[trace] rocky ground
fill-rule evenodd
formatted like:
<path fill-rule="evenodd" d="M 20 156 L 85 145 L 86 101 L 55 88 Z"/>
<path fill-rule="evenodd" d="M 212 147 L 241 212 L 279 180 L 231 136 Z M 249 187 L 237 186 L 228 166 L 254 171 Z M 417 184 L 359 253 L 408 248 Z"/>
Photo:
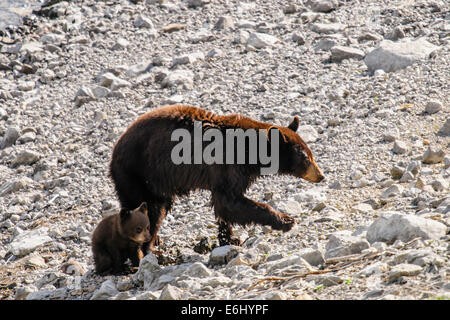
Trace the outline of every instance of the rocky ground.
<path fill-rule="evenodd" d="M 339 1 L 333 0 L 263 1 L 197 0 L 87 1 L 52 1 L 53 5 L 13 11 L 26 17 L 15 26 L 0 26 L 0 299 L 450 299 L 450 153 L 450 4 L 446 1 Z M 259 226 L 236 229 L 244 245 L 215 248 L 217 229 L 209 202 L 209 192 L 203 191 L 178 200 L 172 213 L 164 221 L 160 234 L 166 255 L 158 260 L 151 253 L 142 260 L 137 274 L 100 277 L 93 272 L 90 235 L 102 217 L 119 209 L 107 169 L 114 141 L 138 116 L 157 106 L 176 103 L 200 106 L 221 114 L 238 112 L 259 120 L 287 125 L 294 115 L 301 117 L 300 135 L 307 141 L 327 179 L 315 185 L 290 177 L 273 176 L 259 180 L 246 193 L 253 200 L 264 201 L 296 218 L 294 230 L 284 234 Z"/>

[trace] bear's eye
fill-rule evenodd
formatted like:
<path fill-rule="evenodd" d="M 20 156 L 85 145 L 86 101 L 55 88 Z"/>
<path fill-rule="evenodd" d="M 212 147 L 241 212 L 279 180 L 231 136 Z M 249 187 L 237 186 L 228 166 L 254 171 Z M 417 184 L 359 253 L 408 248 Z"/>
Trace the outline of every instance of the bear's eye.
<path fill-rule="evenodd" d="M 142 228 L 140 227 L 139 226 L 136 230 L 137 233 L 141 233 L 142 232 Z"/>

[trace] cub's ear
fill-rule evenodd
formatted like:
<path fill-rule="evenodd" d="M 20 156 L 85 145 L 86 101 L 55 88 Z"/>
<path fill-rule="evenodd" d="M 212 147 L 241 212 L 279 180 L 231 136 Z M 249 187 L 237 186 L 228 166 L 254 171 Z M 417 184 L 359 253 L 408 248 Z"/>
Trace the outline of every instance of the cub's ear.
<path fill-rule="evenodd" d="M 288 128 L 295 132 L 296 132 L 299 126 L 299 117 L 297 116 L 295 116 L 292 122 L 289 124 Z"/>
<path fill-rule="evenodd" d="M 148 208 L 147 204 L 146 202 L 142 202 L 142 203 L 137 210 L 143 213 L 147 214 Z"/>
<path fill-rule="evenodd" d="M 120 211 L 120 218 L 123 220 L 129 217 L 130 213 L 128 209 L 124 208 L 123 207 Z"/>

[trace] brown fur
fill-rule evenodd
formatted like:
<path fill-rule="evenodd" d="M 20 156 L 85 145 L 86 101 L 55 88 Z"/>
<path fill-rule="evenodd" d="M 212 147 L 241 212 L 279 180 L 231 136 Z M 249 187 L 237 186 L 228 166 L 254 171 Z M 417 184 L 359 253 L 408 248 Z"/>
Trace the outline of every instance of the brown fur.
<path fill-rule="evenodd" d="M 245 197 L 244 194 L 250 185 L 259 177 L 261 165 L 233 164 L 185 164 L 175 165 L 171 160 L 171 151 L 178 142 L 171 140 L 171 134 L 176 129 L 183 128 L 193 132 L 193 121 L 198 120 L 203 122 L 203 132 L 212 126 L 223 131 L 230 128 L 255 129 L 266 129 L 269 137 L 269 130 L 278 130 L 280 134 L 280 164 L 279 173 L 302 177 L 310 181 L 318 182 L 323 179 L 323 175 L 315 162 L 311 151 L 303 140 L 295 132 L 298 127 L 299 120 L 297 116 L 287 128 L 254 120 L 238 114 L 221 116 L 197 107 L 174 105 L 155 109 L 137 119 L 118 140 L 114 148 L 110 165 L 110 172 L 122 207 L 135 207 L 145 200 L 149 205 L 150 232 L 152 238 L 149 245 L 152 250 L 157 240 L 157 232 L 164 217 L 171 209 L 175 196 L 187 195 L 191 190 L 204 189 L 212 191 L 212 204 L 219 223 L 219 239 L 220 245 L 231 243 L 239 245 L 239 240 L 232 237 L 232 224 L 246 225 L 253 223 L 270 226 L 274 229 L 288 231 L 293 227 L 295 220 L 283 213 L 278 212 L 266 204 L 256 202 Z"/>
<path fill-rule="evenodd" d="M 120 213 L 108 216 L 101 221 L 94 231 L 92 239 L 92 248 L 96 272 L 102 275 L 110 273 L 115 274 L 120 273 L 125 271 L 125 261 L 129 258 L 134 267 L 138 266 L 140 260 L 144 255 L 143 249 L 146 253 L 147 248 L 143 248 L 142 245 L 150 240 L 149 223 L 147 208 L 146 203 L 142 203 L 140 207 L 131 211 L 123 208 Z"/>

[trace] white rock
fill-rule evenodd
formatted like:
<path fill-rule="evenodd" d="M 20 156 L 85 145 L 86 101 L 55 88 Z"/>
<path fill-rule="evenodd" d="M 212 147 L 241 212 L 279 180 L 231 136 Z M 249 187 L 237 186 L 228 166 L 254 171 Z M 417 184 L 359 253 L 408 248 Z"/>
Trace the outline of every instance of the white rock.
<path fill-rule="evenodd" d="M 366 240 L 361 237 L 357 236 L 352 236 L 351 231 L 343 230 L 345 231 L 341 231 L 335 232 L 330 236 L 325 248 L 326 249 L 325 258 L 327 259 L 336 257 L 349 255 L 359 253 L 363 250 L 369 248 L 370 244 Z"/>
<path fill-rule="evenodd" d="M 440 222 L 412 215 L 408 215 L 393 211 L 383 212 L 381 217 L 374 221 L 369 227 L 367 231 L 367 240 L 371 243 L 378 241 L 389 243 L 399 240 L 406 242 L 418 237 L 425 239 L 438 239 L 446 234 L 446 226 Z"/>
<path fill-rule="evenodd" d="M 169 72 L 165 78 L 163 79 L 161 83 L 162 87 L 172 87 L 176 86 L 181 85 L 186 89 L 192 89 L 194 76 L 193 72 L 188 70 L 174 70 L 176 71 Z"/>
<path fill-rule="evenodd" d="M 178 300 L 182 299 L 182 294 L 184 292 L 180 289 L 176 287 L 169 284 L 167 284 L 162 291 L 160 296 L 159 299 L 160 300 Z"/>
<path fill-rule="evenodd" d="M 199 262 L 196 262 L 187 268 L 187 269 L 184 274 L 188 275 L 192 277 L 199 278 L 203 278 L 211 276 L 211 272 L 212 273 L 203 263 Z"/>
<path fill-rule="evenodd" d="M 311 30 L 318 33 L 325 34 L 331 34 L 338 33 L 342 31 L 346 28 L 346 25 L 338 23 L 313 23 L 311 26 Z"/>
<path fill-rule="evenodd" d="M 247 45 L 253 47 L 257 49 L 274 46 L 276 44 L 280 42 L 280 40 L 274 36 L 268 34 L 262 33 L 252 33 L 249 37 L 247 41 Z"/>
<path fill-rule="evenodd" d="M 213 250 L 210 255 L 209 260 L 209 264 L 214 265 L 218 265 L 225 264 L 232 260 L 233 258 L 237 256 L 239 252 L 239 248 L 235 246 L 230 245 L 226 245 L 224 246 L 218 247 Z"/>
<path fill-rule="evenodd" d="M 52 241 L 52 238 L 48 236 L 48 228 L 42 226 L 42 228 L 30 231 L 26 231 L 16 236 L 13 240 L 9 245 L 8 251 L 12 253 L 13 255 L 18 257 L 23 256 L 35 250 L 39 247 L 47 243 Z"/>
<path fill-rule="evenodd" d="M 399 154 L 404 154 L 408 152 L 408 147 L 406 143 L 402 141 L 396 140 L 394 143 L 393 149 L 392 149 L 394 153 Z"/>
<path fill-rule="evenodd" d="M 298 127 L 297 134 L 307 143 L 313 143 L 317 141 L 319 137 L 319 135 L 317 131 L 313 126 L 309 125 L 303 125 Z"/>
<path fill-rule="evenodd" d="M 161 267 L 159 266 L 157 257 L 152 253 L 148 253 L 140 262 L 138 271 L 134 276 L 138 281 L 143 282 L 145 291 L 149 289 L 152 283 L 155 278 L 156 273 L 160 271 Z"/>
<path fill-rule="evenodd" d="M 440 48 L 421 38 L 420 39 L 412 41 L 410 40 L 406 40 L 398 42 L 393 42 L 389 40 L 383 40 L 377 48 L 367 54 L 364 60 L 370 72 L 378 69 L 382 69 L 386 72 L 390 72 L 405 68 L 411 65 L 415 62 L 428 57 L 433 52 Z"/>
<path fill-rule="evenodd" d="M 152 61 L 148 60 L 129 66 L 126 72 L 125 73 L 126 77 L 130 78 L 131 77 L 135 77 L 149 70 L 152 64 Z"/>
<path fill-rule="evenodd" d="M 117 289 L 114 282 L 111 280 L 107 280 L 103 282 L 101 286 L 98 290 L 94 292 L 93 297 L 92 295 L 91 300 L 106 300 L 120 293 Z"/>

